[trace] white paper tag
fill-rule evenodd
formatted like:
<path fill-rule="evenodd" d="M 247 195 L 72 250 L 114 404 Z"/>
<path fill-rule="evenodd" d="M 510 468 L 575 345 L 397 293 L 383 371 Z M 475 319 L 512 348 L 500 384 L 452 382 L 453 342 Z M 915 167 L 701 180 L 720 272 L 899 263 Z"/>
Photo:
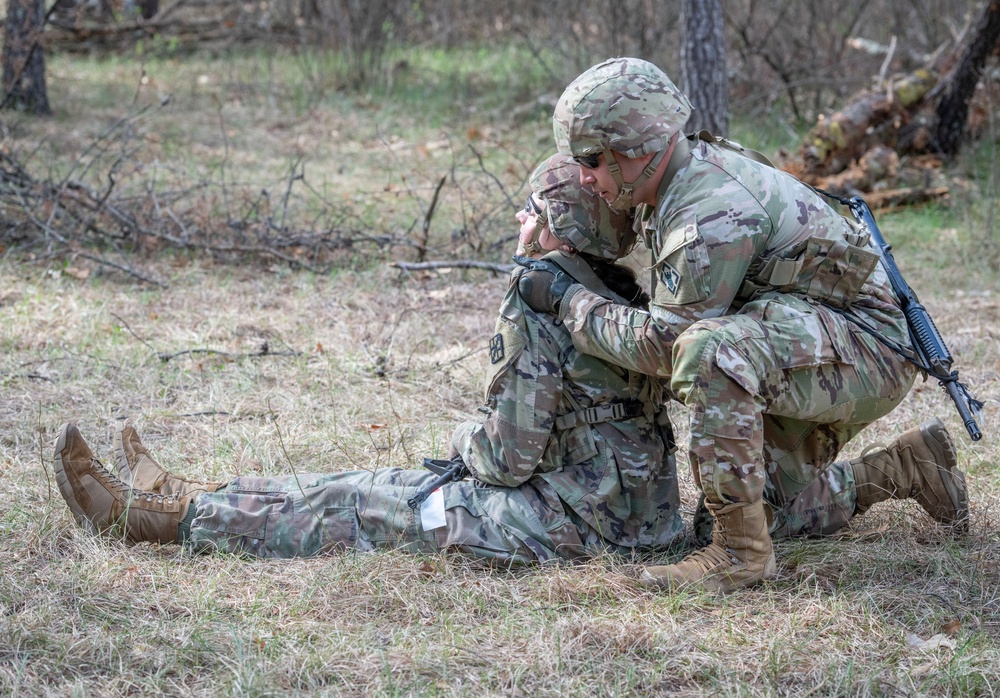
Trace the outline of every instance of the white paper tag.
<path fill-rule="evenodd" d="M 421 523 L 424 530 L 429 531 L 446 526 L 445 509 L 442 488 L 437 488 L 422 502 L 420 510 Z"/>

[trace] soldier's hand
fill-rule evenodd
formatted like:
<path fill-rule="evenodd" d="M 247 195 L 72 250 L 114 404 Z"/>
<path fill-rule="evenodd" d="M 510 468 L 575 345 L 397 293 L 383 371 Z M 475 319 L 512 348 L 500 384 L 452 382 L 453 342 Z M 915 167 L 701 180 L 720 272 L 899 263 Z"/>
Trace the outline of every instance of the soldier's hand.
<path fill-rule="evenodd" d="M 518 292 L 527 305 L 537 312 L 556 314 L 558 310 L 563 297 L 567 291 L 576 281 L 562 270 L 559 266 L 548 260 L 539 260 L 516 256 L 514 260 L 517 264 L 526 267 L 526 272 L 522 273 L 518 281 Z"/>

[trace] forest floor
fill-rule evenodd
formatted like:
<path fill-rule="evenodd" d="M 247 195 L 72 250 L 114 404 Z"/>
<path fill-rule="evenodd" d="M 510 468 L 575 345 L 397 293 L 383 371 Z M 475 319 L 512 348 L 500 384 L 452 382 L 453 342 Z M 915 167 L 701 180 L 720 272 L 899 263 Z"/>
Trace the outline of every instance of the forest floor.
<path fill-rule="evenodd" d="M 902 267 L 948 342 L 963 377 L 985 401 L 983 442 L 971 443 L 947 397 L 934 382 L 919 383 L 897 410 L 852 441 L 845 457 L 938 415 L 956 438 L 971 497 L 971 531 L 958 539 L 937 527 L 913 501 L 881 503 L 832 539 L 777 541 L 778 576 L 755 588 L 726 595 L 647 592 L 635 582 L 642 563 L 677 561 L 693 543 L 654 558 L 601 557 L 586 564 L 506 569 L 456 554 L 412 555 L 389 551 L 281 561 L 192 554 L 175 546 L 129 545 L 91 537 L 76 526 L 53 481 L 53 442 L 62 423 L 75 422 L 103 461 L 111 462 L 110 428 L 119 416 L 132 416 L 148 448 L 169 469 L 203 480 L 407 466 L 445 454 L 455 425 L 478 416 L 488 341 L 507 277 L 479 269 L 408 273 L 389 266 L 413 249 L 382 251 L 318 273 L 273 260 L 235 266 L 182 250 L 139 250 L 128 259 L 158 286 L 71 254 L 13 247 L 0 260 L 0 693 L 4 695 L 850 695 L 994 695 L 1000 682 L 1000 490 L 997 404 L 1000 399 L 1000 282 L 985 249 L 993 243 L 993 189 L 984 189 L 983 158 L 971 155 L 951 172 L 962 193 L 950 208 L 914 209 L 879 218 Z M 143 121 L 137 138 L 148 160 L 217 172 L 221 163 L 251 184 L 280 174 L 290 160 L 305 156 L 308 173 L 350 202 L 395 189 L 401 206 L 358 213 L 372 228 L 407 229 L 460 151 L 468 172 L 497 172 L 496 213 L 482 202 L 474 210 L 512 221 L 530 167 L 548 152 L 545 114 L 519 122 L 467 110 L 442 122 L 408 106 L 332 96 L 300 107 L 275 98 L 232 65 L 183 63 L 179 66 L 146 65 L 144 75 L 173 96 L 173 109 Z M 49 122 L 8 124 L 8 145 L 61 173 L 122 110 L 115 105 L 136 88 L 133 64 L 51 61 L 53 103 L 64 110 Z M 430 252 L 485 255 L 515 229 L 484 232 L 479 247 L 455 237 L 466 191 L 456 186 L 438 217 Z M 687 524 L 696 497 L 683 447 L 677 457 Z M 670 409 L 681 444 L 687 431 L 685 408 Z M 467 159 L 470 142 L 487 160 Z"/>

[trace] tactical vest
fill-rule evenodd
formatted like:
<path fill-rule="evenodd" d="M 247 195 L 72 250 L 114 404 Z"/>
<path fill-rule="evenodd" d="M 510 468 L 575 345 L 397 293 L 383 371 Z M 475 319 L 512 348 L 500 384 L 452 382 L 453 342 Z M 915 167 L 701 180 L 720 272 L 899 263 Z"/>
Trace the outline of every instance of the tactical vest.
<path fill-rule="evenodd" d="M 749 268 L 737 296 L 737 300 L 746 303 L 770 291 L 800 294 L 836 308 L 846 309 L 858 298 L 865 283 L 871 275 L 879 261 L 879 256 L 870 246 L 870 232 L 845 218 L 849 228 L 841 239 L 810 237 L 778 256 L 756 259 Z"/>
<path fill-rule="evenodd" d="M 879 262 L 879 254 L 870 247 L 870 233 L 851 219 L 842 216 L 844 227 L 843 237 L 839 239 L 811 237 L 773 256 L 754 260 L 749 267 L 735 300 L 741 305 L 769 292 L 799 294 L 836 308 L 846 309 L 858 298 L 864 285 Z M 707 131 L 703 130 L 679 140 L 664 175 L 666 182 L 673 178 L 699 140 L 710 143 L 772 168 L 773 164 L 765 156 L 734 141 L 712 135 Z M 655 287 L 657 272 L 656 250 L 653 254 L 653 282 Z M 636 219 L 647 217 L 651 211 Z"/>

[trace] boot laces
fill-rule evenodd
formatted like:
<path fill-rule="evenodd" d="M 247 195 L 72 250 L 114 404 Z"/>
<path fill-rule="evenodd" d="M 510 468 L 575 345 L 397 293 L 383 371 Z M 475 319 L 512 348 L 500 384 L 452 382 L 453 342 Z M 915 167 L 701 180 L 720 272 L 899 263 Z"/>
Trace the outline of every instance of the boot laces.
<path fill-rule="evenodd" d="M 124 482 L 111 474 L 100 460 L 95 457 L 91 457 L 90 462 L 92 468 L 95 474 L 103 481 L 106 486 L 123 494 L 127 495 L 132 488 Z"/>
<path fill-rule="evenodd" d="M 740 563 L 739 559 L 723 546 L 716 543 L 713 543 L 690 554 L 683 560 L 682 564 L 690 563 L 698 566 L 705 575 L 726 569 Z"/>
<path fill-rule="evenodd" d="M 866 446 L 858 457 L 861 461 L 867 456 L 877 451 L 882 451 L 889 452 L 889 446 L 883 443 L 875 442 Z"/>
<path fill-rule="evenodd" d="M 144 499 L 148 502 L 157 502 L 163 504 L 172 504 L 177 497 L 173 495 L 165 495 L 138 490 L 111 474 L 99 459 L 91 457 L 91 464 L 95 472 L 104 482 L 106 486 L 115 490 L 128 500 L 135 501 Z"/>

